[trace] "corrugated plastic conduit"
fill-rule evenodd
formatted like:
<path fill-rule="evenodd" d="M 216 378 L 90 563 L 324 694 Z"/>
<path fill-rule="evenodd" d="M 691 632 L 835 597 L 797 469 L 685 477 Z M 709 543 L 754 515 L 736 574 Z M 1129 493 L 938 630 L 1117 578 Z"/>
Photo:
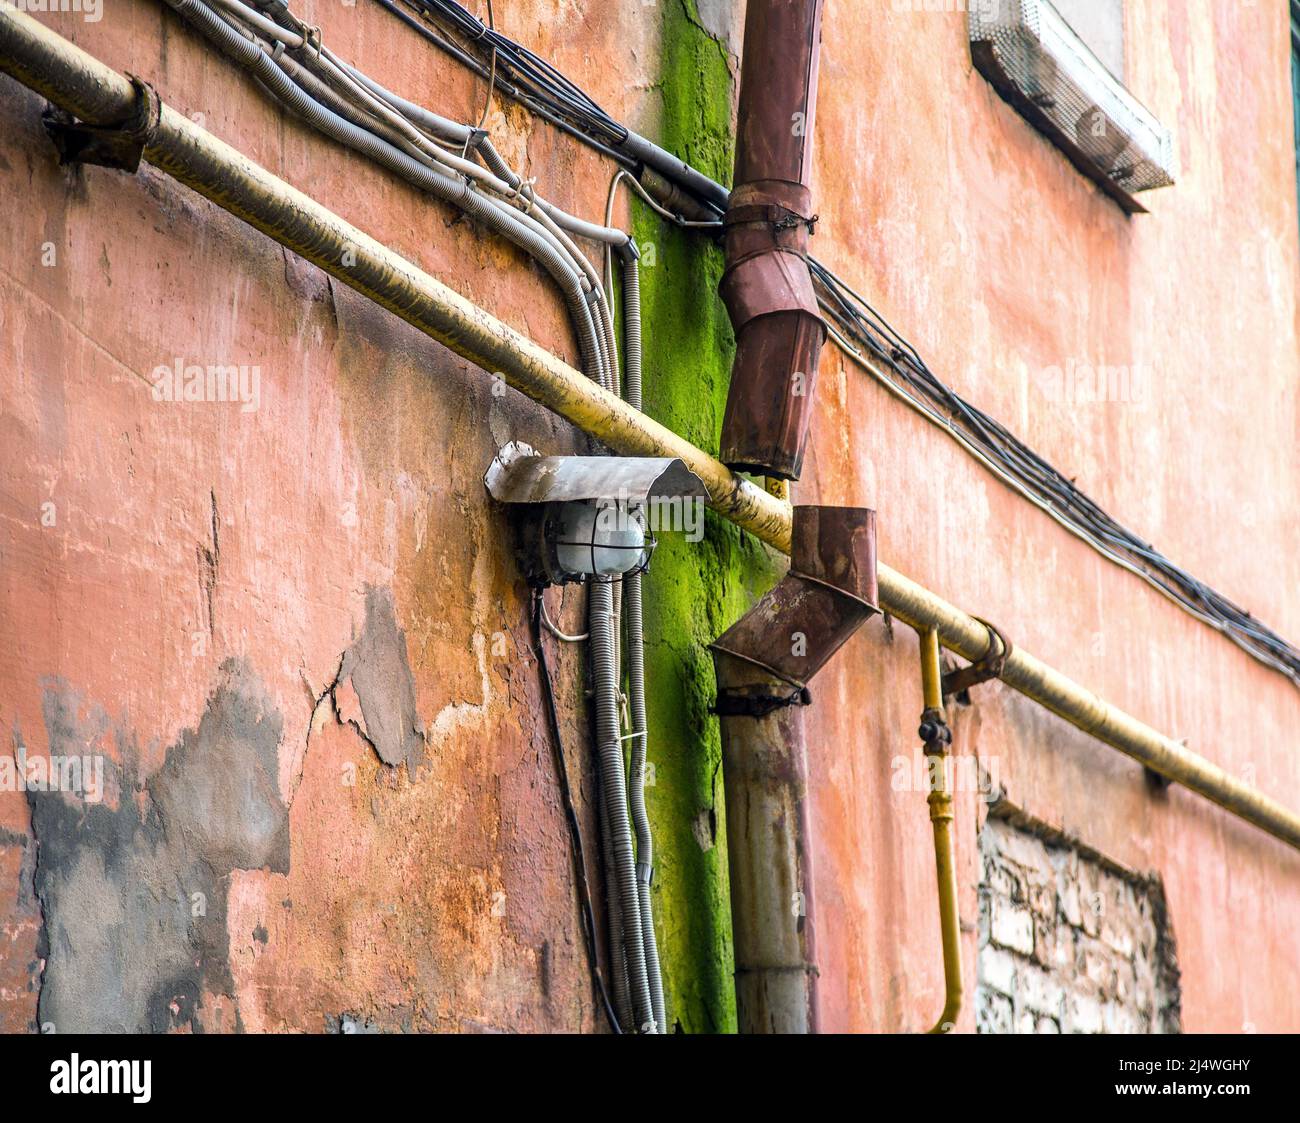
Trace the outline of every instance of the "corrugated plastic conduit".
<path fill-rule="evenodd" d="M 653 871 L 653 842 L 645 801 L 648 737 L 645 694 L 643 603 L 642 574 L 634 571 L 623 580 L 627 645 L 628 691 L 630 718 L 631 761 L 630 808 L 636 836 L 636 875 L 641 915 L 642 939 L 653 1012 L 658 1032 L 666 1032 L 666 1015 L 659 958 L 653 920 L 650 891 Z M 634 409 L 642 410 L 642 354 L 639 267 L 634 256 L 624 262 L 622 273 L 625 347 L 624 386 L 625 398 Z"/>

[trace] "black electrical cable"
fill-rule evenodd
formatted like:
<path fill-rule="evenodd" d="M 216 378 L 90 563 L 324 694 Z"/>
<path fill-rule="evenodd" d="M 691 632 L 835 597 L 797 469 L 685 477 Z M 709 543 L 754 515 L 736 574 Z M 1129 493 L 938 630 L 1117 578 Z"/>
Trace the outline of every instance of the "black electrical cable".
<path fill-rule="evenodd" d="M 595 920 L 582 835 L 572 794 L 564 752 L 553 682 L 542 634 L 541 614 L 542 608 L 541 591 L 534 589 L 531 619 L 534 647 L 538 660 L 556 771 L 570 837 L 570 845 L 582 918 L 584 940 L 594 989 L 599 997 L 612 1031 L 616 1034 L 622 1034 L 599 964 Z"/>
<path fill-rule="evenodd" d="M 422 7 L 449 17 L 469 39 L 482 43 L 504 55 L 508 65 L 524 83 L 541 88 L 548 88 L 561 104 L 603 126 L 616 136 L 623 130 L 588 95 L 547 62 L 479 21 L 458 4 L 441 0 L 416 0 Z"/>
<path fill-rule="evenodd" d="M 497 89 L 513 98 L 540 118 L 607 157 L 630 169 L 636 166 L 635 159 L 593 138 L 506 79 L 499 74 L 496 83 Z M 467 52 L 438 34 L 428 24 L 409 14 L 391 0 L 374 0 L 383 8 L 430 43 L 484 79 L 489 78 L 489 68 Z"/>
<path fill-rule="evenodd" d="M 1300 651 L 1249 613 L 1163 556 L 1155 547 L 1121 525 L 1057 469 L 989 415 L 965 400 L 935 376 L 913 346 L 872 306 L 823 265 L 809 257 L 809 267 L 821 295 L 821 303 L 843 336 L 886 366 L 899 381 L 893 384 L 943 423 L 960 431 L 963 439 L 1016 486 L 1104 556 L 1143 578 L 1193 615 L 1209 624 L 1258 660 L 1300 684 Z M 412 9 L 454 31 L 477 47 L 494 51 L 505 76 L 497 86 L 531 110 L 626 167 L 637 168 L 637 162 L 615 148 L 633 135 L 547 62 L 482 22 L 452 0 L 404 0 Z M 486 77 L 487 69 L 468 50 L 443 39 L 423 22 L 395 8 L 391 0 L 375 0 L 463 64 Z M 684 164 L 683 169 L 722 200 L 727 192 Z M 678 185 L 691 192 L 684 173 Z M 713 198 L 700 200 L 716 208 Z"/>
<path fill-rule="evenodd" d="M 449 0 L 404 0 L 408 7 L 432 19 L 437 19 L 474 45 L 497 54 L 499 67 L 514 85 L 558 115 L 596 135 L 597 139 L 618 144 L 626 138 L 628 130 L 612 118 L 582 90 L 546 61 L 481 21 L 460 5 Z M 457 55 L 469 55 L 466 50 L 444 42 L 437 44 L 445 50 L 451 47 Z"/>

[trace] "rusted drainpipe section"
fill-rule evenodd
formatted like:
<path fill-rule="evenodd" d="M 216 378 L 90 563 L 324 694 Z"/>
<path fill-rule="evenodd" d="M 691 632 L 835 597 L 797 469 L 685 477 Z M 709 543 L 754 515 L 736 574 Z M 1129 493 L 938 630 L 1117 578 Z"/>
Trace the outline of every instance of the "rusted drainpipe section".
<path fill-rule="evenodd" d="M 741 1033 L 817 1033 L 818 1024 L 813 879 L 803 707 L 811 703 L 807 683 L 864 621 L 877 611 L 875 512 L 860 508 L 794 507 L 791 570 L 755 607 L 712 645 L 718 692 L 716 711 L 720 716 L 738 1021 Z"/>
<path fill-rule="evenodd" d="M 929 784 L 928 802 L 933 832 L 945 984 L 945 1006 L 930 1034 L 946 1034 L 954 1029 L 962 1001 L 962 972 L 961 939 L 953 834 L 954 803 L 949 777 L 950 748 L 952 737 L 944 709 L 939 636 L 934 628 L 919 631 L 924 706 L 919 733 L 924 746 Z"/>
<path fill-rule="evenodd" d="M 724 220 L 726 267 L 719 289 L 735 331 L 737 344 L 722 432 L 721 458 L 729 467 L 782 479 L 798 479 L 812 413 L 812 398 L 820 351 L 826 336 L 806 258 L 813 223 L 810 187 L 822 0 L 750 0 L 746 13 L 734 183 Z"/>

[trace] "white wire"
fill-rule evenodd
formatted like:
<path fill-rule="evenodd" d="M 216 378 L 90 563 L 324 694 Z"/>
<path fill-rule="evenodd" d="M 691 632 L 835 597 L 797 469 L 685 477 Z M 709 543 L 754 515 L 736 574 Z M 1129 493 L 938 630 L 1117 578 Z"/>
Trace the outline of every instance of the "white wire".
<path fill-rule="evenodd" d="M 579 635 L 570 635 L 562 631 L 551 621 L 546 607 L 544 589 L 539 595 L 541 621 L 546 630 L 562 642 L 575 643 L 586 641 L 589 637 L 589 633 L 583 633 Z"/>

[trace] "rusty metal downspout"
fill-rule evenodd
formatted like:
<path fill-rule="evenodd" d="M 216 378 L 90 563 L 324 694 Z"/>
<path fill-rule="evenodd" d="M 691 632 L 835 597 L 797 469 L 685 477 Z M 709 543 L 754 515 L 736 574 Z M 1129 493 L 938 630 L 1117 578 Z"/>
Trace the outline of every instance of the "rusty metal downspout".
<path fill-rule="evenodd" d="M 781 479 L 798 479 L 809 428 L 819 356 L 826 334 L 806 258 L 813 222 L 810 189 L 822 0 L 750 0 L 747 8 L 738 117 L 734 186 L 724 218 L 726 268 L 719 287 L 736 335 L 736 351 L 722 431 L 720 459 L 730 467 Z"/>
<path fill-rule="evenodd" d="M 875 512 L 863 508 L 794 507 L 792 564 L 786 576 L 747 614 L 713 644 L 721 733 L 738 1023 L 741 1033 L 816 1033 L 818 1028 L 817 979 L 812 843 L 809 818 L 804 709 L 812 700 L 806 685 L 837 649 L 877 610 Z"/>

